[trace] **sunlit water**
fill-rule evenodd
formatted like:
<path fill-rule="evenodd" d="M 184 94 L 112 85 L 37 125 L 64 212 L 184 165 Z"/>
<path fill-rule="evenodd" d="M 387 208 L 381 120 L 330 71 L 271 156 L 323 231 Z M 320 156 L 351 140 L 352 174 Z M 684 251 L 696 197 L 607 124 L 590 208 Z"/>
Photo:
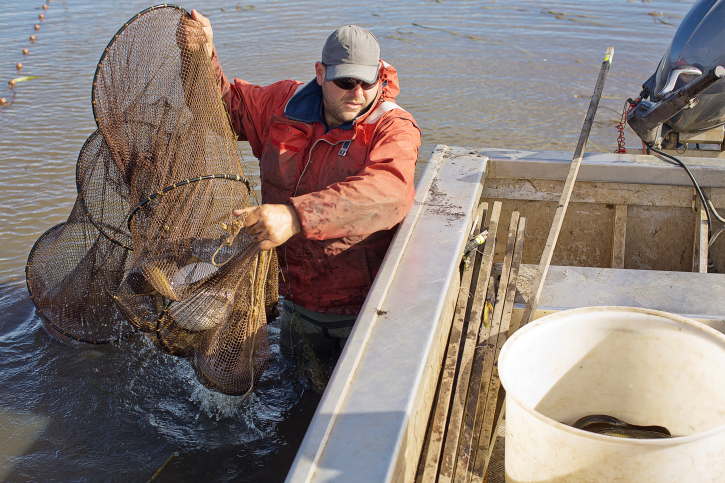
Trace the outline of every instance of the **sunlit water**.
<path fill-rule="evenodd" d="M 270 328 L 273 361 L 255 394 L 247 402 L 207 391 L 197 382 L 188 361 L 161 354 L 142 336 L 111 346 L 67 346 L 51 340 L 42 329 L 24 285 L 24 265 L 33 243 L 44 231 L 67 218 L 75 198 L 75 162 L 85 139 L 95 130 L 90 101 L 91 84 L 96 65 L 106 44 L 126 20 L 153 3 L 135 1 L 51 0 L 42 11 L 43 0 L 0 0 L 0 95 L 13 103 L 0 110 L 0 413 L 0 481 L 147 481 L 176 452 L 154 481 L 276 481 L 284 478 L 319 398 L 298 374 L 295 361 L 280 355 L 276 322 Z M 417 173 L 421 172 L 435 144 L 573 151 L 606 48 L 612 45 L 616 51 L 587 149 L 613 152 L 617 136 L 616 127 L 625 99 L 635 96 L 658 63 L 691 2 L 603 0 L 532 1 L 518 0 L 493 2 L 416 0 L 357 2 L 269 1 L 247 3 L 200 1 L 183 7 L 196 8 L 211 18 L 220 59 L 227 75 L 263 85 L 286 77 L 308 81 L 326 36 L 341 24 L 354 23 L 370 28 L 380 40 L 383 58 L 398 69 L 402 91 L 396 101 L 414 115 L 423 133 Z M 19 75 L 41 76 L 7 91 L 5 82 Z M 257 176 L 256 163 L 247 147 L 241 145 L 251 176 Z M 628 145 L 637 145 L 633 134 L 627 133 Z M 14 69 L 17 62 L 24 63 L 20 74 Z"/>

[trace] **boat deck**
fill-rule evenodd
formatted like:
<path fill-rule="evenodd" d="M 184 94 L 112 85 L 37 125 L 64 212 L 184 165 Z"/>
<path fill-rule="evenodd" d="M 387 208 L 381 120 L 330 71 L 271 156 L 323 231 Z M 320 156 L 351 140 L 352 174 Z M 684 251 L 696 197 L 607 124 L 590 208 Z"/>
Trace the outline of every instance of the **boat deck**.
<path fill-rule="evenodd" d="M 518 326 L 571 157 L 569 153 L 465 148 L 437 146 L 419 184 L 414 206 L 400 227 L 288 475 L 288 481 L 483 481 L 503 481 L 503 461 L 502 390 L 497 376 L 496 357 L 506 339 Z M 707 270 L 725 271 L 725 235 L 707 250 L 706 221 L 683 170 L 650 156 L 638 155 L 586 154 L 534 318 L 576 307 L 619 305 L 662 310 L 686 316 L 725 332 L 725 277 Z M 687 163 L 717 207 L 725 206 L 725 170 L 717 159 L 689 159 Z M 465 271 L 460 268 L 468 238 L 487 227 L 491 236 Z"/>

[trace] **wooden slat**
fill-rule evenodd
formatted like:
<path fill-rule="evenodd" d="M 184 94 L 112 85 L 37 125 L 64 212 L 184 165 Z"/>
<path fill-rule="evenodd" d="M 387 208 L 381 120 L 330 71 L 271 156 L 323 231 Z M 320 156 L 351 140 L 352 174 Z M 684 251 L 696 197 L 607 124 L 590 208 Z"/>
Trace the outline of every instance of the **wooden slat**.
<path fill-rule="evenodd" d="M 423 448 L 424 462 L 422 466 L 422 472 L 417 476 L 416 481 L 428 483 L 434 483 L 437 477 L 441 451 L 445 433 L 445 427 L 450 406 L 457 365 L 467 308 L 472 297 L 470 293 L 475 263 L 469 263 L 468 267 L 463 271 L 460 288 L 449 337 L 449 341 L 440 380 L 430 431 L 426 441 L 426 447 Z M 477 210 L 476 217 L 473 226 L 474 236 L 479 233 L 488 211 L 488 203 L 482 203 Z M 478 251 L 479 256 L 471 258 L 480 264 L 480 255 Z"/>
<path fill-rule="evenodd" d="M 493 370 L 482 414 L 482 419 L 479 442 L 471 471 L 471 481 L 478 483 L 483 481 L 484 474 L 489 465 L 498 428 L 499 416 L 503 406 L 505 391 L 501 385 L 498 370 L 498 357 L 503 346 L 508 339 L 518 328 L 518 323 L 511 324 L 511 319 L 516 291 L 516 287 L 521 261 L 526 230 L 526 218 L 521 218 L 519 222 L 516 237 L 516 244 L 514 250 L 514 257 L 505 294 L 504 306 L 500 326 L 500 333 L 498 337 L 495 350 Z"/>
<path fill-rule="evenodd" d="M 513 258 L 516 235 L 519 219 L 519 213 L 513 211 L 510 224 L 498 294 L 493 315 L 488 326 L 481 324 L 474 354 L 474 360 L 471 375 L 471 381 L 466 402 L 459 443 L 454 478 L 454 482 L 465 482 L 468 478 L 467 470 L 472 454 L 475 450 L 473 446 L 473 435 L 477 411 L 479 407 L 479 400 L 485 399 L 494 362 L 494 353 L 502 315 L 502 308 Z"/>
<path fill-rule="evenodd" d="M 576 189 L 572 192 L 570 202 L 577 203 L 627 205 L 688 208 L 691 204 L 692 188 L 684 186 L 637 184 L 606 182 L 577 182 Z M 529 201 L 555 202 L 559 200 L 565 183 L 563 180 L 502 178 L 488 178 L 484 187 L 482 198 L 487 199 L 507 199 Z"/>
<path fill-rule="evenodd" d="M 487 287 L 493 264 L 494 247 L 501 209 L 501 203 L 497 201 L 493 205 L 488 230 L 488 237 L 484 247 L 483 255 L 469 318 L 469 323 L 454 391 L 447 432 L 445 438 L 439 473 L 439 482 L 446 483 L 451 482 L 455 468 L 455 458 L 457 450 L 463 413 L 470 380 L 471 369 L 475 347 L 481 321 Z"/>
<path fill-rule="evenodd" d="M 698 271 L 701 273 L 707 273 L 708 255 L 708 242 L 709 232 L 706 212 L 701 205 L 699 212 L 699 223 L 697 223 L 699 233 L 699 238 L 698 243 L 699 247 L 698 251 L 699 255 Z"/>
<path fill-rule="evenodd" d="M 624 267 L 625 249 L 627 214 L 627 205 L 616 205 L 615 210 L 612 249 L 612 268 L 623 269 Z"/>
<path fill-rule="evenodd" d="M 694 226 L 693 235 L 692 255 L 691 268 L 691 272 L 698 272 L 699 254 L 700 223 L 699 223 L 701 207 L 700 206 L 700 200 L 695 189 L 692 188 L 693 197 L 692 198 L 692 210 L 697 216 Z"/>
<path fill-rule="evenodd" d="M 494 431 L 493 435 L 494 441 L 492 441 L 488 454 L 484 460 L 482 469 L 479 465 L 479 458 L 477 453 L 476 459 L 471 482 L 477 482 L 486 483 L 489 470 L 490 462 L 495 445 L 495 439 L 499 433 L 503 421 L 505 417 L 505 391 L 504 393 L 504 397 L 499 397 L 494 419 L 495 419 Z M 503 388 L 499 390 L 503 392 Z M 482 481 L 480 478 L 482 474 Z"/>

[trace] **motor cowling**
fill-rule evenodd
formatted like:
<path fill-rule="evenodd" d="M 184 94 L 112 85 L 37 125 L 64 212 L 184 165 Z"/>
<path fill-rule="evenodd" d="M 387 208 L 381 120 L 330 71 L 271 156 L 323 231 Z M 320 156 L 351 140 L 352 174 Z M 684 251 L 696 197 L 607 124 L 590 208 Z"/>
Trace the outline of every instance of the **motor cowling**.
<path fill-rule="evenodd" d="M 671 43 L 653 75 L 645 83 L 637 105 L 627 116 L 628 125 L 646 142 L 652 142 L 665 132 L 694 133 L 709 130 L 725 124 L 725 81 L 720 80 L 721 76 L 712 77 L 719 66 L 725 65 L 725 0 L 700 0 L 694 4 L 681 23 Z M 709 81 L 704 80 L 709 75 Z"/>

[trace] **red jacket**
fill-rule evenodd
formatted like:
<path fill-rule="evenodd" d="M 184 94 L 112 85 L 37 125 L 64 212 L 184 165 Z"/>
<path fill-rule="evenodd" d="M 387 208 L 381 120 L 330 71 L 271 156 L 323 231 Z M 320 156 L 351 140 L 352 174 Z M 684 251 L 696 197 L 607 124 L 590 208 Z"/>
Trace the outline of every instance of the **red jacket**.
<path fill-rule="evenodd" d="M 212 57 L 222 95 L 238 138 L 249 142 L 253 153 L 260 161 L 262 203 L 290 204 L 295 208 L 301 222 L 301 232 L 276 249 L 284 276 L 280 280 L 280 294 L 309 310 L 334 314 L 358 314 L 398 226 L 412 205 L 414 194 L 414 170 L 420 144 L 420 131 L 411 115 L 391 101 L 399 92 L 396 69 L 381 61 L 380 76 L 382 84 L 377 97 L 368 111 L 354 120 L 327 131 L 322 116 L 322 91 L 315 79 L 305 85 L 299 81 L 285 80 L 261 88 L 236 78 L 232 84 L 225 78 L 215 52 Z"/>

